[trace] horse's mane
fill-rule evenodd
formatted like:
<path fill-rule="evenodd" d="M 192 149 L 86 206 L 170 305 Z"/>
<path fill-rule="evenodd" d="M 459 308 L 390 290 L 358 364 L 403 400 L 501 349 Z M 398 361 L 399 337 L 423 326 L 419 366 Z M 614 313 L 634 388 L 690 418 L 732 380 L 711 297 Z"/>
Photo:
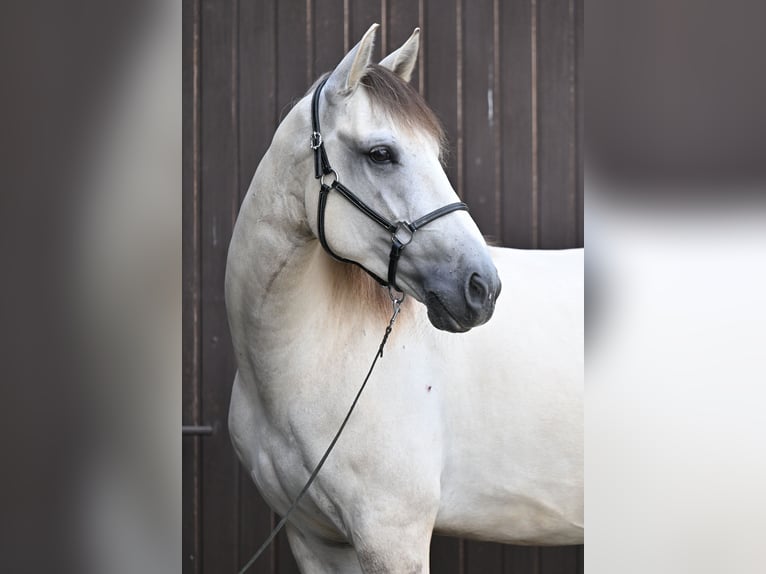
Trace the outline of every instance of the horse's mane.
<path fill-rule="evenodd" d="M 417 90 L 397 75 L 386 68 L 377 64 L 369 64 L 360 82 L 365 88 L 373 106 L 387 115 L 393 120 L 403 123 L 408 128 L 422 130 L 435 138 L 439 145 L 440 159 L 444 163 L 447 150 L 446 148 L 447 138 L 440 121 Z M 307 95 L 313 92 L 322 80 L 330 74 L 329 72 L 322 75 L 310 88 Z"/>
<path fill-rule="evenodd" d="M 440 156 L 443 160 L 446 142 L 446 136 L 440 121 L 417 90 L 413 88 L 411 84 L 386 68 L 377 64 L 370 64 L 360 82 L 365 88 L 373 106 L 381 110 L 393 120 L 404 123 L 409 128 L 422 130 L 434 137 L 439 144 Z"/>

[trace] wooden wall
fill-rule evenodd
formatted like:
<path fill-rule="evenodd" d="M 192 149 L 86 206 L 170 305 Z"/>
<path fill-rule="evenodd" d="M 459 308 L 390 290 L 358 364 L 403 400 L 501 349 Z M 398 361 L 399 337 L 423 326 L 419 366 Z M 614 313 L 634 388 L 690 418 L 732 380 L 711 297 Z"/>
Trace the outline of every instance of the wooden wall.
<path fill-rule="evenodd" d="M 188 573 L 235 573 L 267 535 L 276 519 L 241 468 L 231 446 L 226 427 L 230 391 L 235 369 L 224 306 L 223 283 L 227 248 L 240 201 L 281 117 L 319 74 L 332 68 L 373 22 L 381 23 L 376 49 L 377 58 L 402 44 L 416 25 L 422 28 L 421 58 L 413 81 L 444 123 L 451 143 L 447 173 L 485 235 L 503 245 L 524 248 L 563 248 L 583 245 L 581 130 L 583 110 L 581 68 L 583 48 L 583 1 L 573 0 L 184 0 L 183 31 L 183 138 L 184 285 L 183 406 L 184 425 L 212 426 L 211 434 L 183 438 L 183 572 Z M 582 547 L 528 548 L 436 537 L 432 545 L 432 573 L 576 574 L 583 571 Z M 251 571 L 286 574 L 298 571 L 282 535 Z"/>

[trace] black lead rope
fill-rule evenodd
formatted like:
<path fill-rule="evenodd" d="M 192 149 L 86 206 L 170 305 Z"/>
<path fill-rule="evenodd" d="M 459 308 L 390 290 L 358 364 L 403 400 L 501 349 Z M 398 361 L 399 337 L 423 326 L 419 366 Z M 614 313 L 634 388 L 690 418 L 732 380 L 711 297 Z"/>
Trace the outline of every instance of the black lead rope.
<path fill-rule="evenodd" d="M 383 356 L 384 347 L 392 330 L 400 310 L 402 299 L 396 299 L 392 298 L 393 312 L 377 352 L 370 366 L 366 376 L 357 393 L 346 415 L 334 437 L 304 486 L 286 512 L 284 516 L 271 532 L 269 536 L 248 562 L 239 570 L 238 574 L 244 574 L 256 561 L 269 546 L 284 526 L 290 516 L 317 476 L 334 447 L 351 416 L 379 358 Z"/>

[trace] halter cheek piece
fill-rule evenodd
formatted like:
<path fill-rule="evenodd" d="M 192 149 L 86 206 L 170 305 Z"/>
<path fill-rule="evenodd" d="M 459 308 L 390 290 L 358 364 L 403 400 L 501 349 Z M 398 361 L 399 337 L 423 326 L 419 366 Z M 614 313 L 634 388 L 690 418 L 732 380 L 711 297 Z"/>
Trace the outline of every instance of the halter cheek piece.
<path fill-rule="evenodd" d="M 336 260 L 354 264 L 362 268 L 380 284 L 403 293 L 396 283 L 396 274 L 399 260 L 403 250 L 413 239 L 416 231 L 435 220 L 454 211 L 461 210 L 468 211 L 468 206 L 462 202 L 452 203 L 437 209 L 412 222 L 404 221 L 392 222 L 365 203 L 339 181 L 337 173 L 330 165 L 321 135 L 319 117 L 319 102 L 321 92 L 328 78 L 325 78 L 315 90 L 312 100 L 312 132 L 310 140 L 311 147 L 314 151 L 315 167 L 315 177 L 320 180 L 320 188 L 317 218 L 318 235 L 322 247 Z M 387 280 L 381 278 L 358 262 L 338 256 L 330 248 L 325 235 L 325 212 L 328 196 L 331 190 L 336 191 L 365 215 L 390 233 L 392 246 L 389 256 Z M 328 185 L 325 181 L 325 176 L 332 176 L 333 181 Z"/>

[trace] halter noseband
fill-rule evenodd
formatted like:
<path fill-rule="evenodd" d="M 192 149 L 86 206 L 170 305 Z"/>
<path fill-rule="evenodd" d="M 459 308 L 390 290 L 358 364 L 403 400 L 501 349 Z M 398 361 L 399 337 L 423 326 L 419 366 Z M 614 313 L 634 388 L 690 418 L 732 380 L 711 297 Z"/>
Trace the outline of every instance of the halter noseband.
<path fill-rule="evenodd" d="M 320 180 L 317 222 L 319 239 L 322 246 L 334 259 L 359 266 L 383 286 L 403 292 L 396 284 L 396 274 L 401 253 L 414 237 L 416 231 L 435 220 L 454 211 L 461 210 L 468 211 L 468 206 L 462 202 L 457 202 L 443 206 L 421 217 L 413 222 L 404 221 L 392 222 L 369 206 L 340 182 L 337 174 L 330 164 L 325 149 L 320 129 L 319 114 L 319 103 L 321 91 L 329 78 L 327 77 L 317 86 L 312 98 L 312 132 L 309 144 L 314 151 L 315 169 L 315 178 Z M 331 190 L 335 190 L 365 215 L 390 233 L 392 245 L 390 253 L 387 280 L 384 280 L 358 262 L 338 256 L 333 252 L 328 243 L 324 232 L 325 212 L 328 194 Z M 333 176 L 333 182 L 328 185 L 324 180 L 326 176 Z"/>

